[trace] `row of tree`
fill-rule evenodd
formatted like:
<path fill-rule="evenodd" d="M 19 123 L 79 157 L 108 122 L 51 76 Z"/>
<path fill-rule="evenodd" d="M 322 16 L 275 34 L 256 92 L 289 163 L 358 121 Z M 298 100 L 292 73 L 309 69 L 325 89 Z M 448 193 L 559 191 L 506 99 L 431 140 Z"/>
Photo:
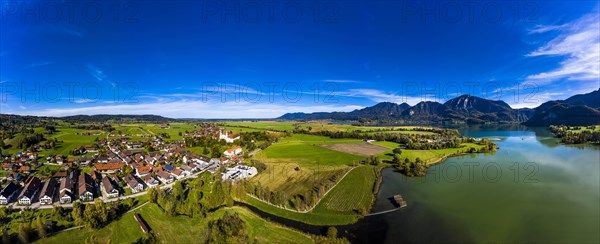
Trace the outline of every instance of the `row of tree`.
<path fill-rule="evenodd" d="M 589 143 L 600 144 L 600 130 L 596 130 L 596 126 L 581 127 L 579 126 L 555 126 L 553 125 L 549 127 L 551 132 L 555 134 L 559 138 L 560 138 L 562 143 L 571 144 L 578 144 Z"/>

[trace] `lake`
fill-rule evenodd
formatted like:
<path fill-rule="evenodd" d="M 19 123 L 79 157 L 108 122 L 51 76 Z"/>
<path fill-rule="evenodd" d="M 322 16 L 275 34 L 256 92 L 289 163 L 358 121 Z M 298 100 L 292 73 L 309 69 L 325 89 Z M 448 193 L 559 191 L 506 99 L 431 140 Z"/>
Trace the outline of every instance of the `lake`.
<path fill-rule="evenodd" d="M 474 129 L 459 129 L 464 136 L 494 138 L 500 149 L 494 154 L 481 154 L 450 158 L 443 163 L 430 168 L 426 177 L 418 178 L 407 178 L 390 168 L 382 170 L 383 182 L 373 212 L 390 209 L 389 197 L 400 193 L 408 203 L 408 207 L 402 210 L 378 216 L 368 217 L 360 225 L 378 228 L 372 232 L 385 237 L 376 236 L 353 228 L 357 237 L 356 241 L 361 242 L 375 239 L 385 243 L 412 242 L 471 242 L 504 243 L 508 242 L 563 243 L 600 243 L 600 149 L 595 146 L 572 146 L 562 145 L 544 128 L 527 128 L 519 127 L 504 130 Z"/>
<path fill-rule="evenodd" d="M 529 128 L 521 126 L 458 129 L 465 136 L 481 138 L 492 138 L 501 149 L 492 154 L 474 154 L 450 158 L 440 164 L 430 167 L 426 177 L 406 177 L 389 167 L 382 171 L 383 181 L 371 213 L 394 209 L 389 198 L 400 193 L 408 203 L 408 207 L 389 213 L 366 217 L 351 225 L 337 226 L 338 233 L 354 243 L 524 243 L 600 243 L 600 147 L 585 145 L 574 146 L 561 144 L 544 128 Z M 314 226 L 268 214 L 244 203 L 237 203 L 249 208 L 265 218 L 312 234 L 325 234 L 326 227 Z"/>

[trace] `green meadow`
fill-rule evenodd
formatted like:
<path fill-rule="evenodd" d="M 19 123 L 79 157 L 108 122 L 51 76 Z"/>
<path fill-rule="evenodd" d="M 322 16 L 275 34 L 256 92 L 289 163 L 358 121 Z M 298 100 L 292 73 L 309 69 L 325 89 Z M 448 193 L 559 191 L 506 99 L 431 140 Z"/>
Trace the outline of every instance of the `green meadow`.
<path fill-rule="evenodd" d="M 252 180 L 272 190 L 283 191 L 290 193 L 300 193 L 309 190 L 323 180 L 342 174 L 349 169 L 349 165 L 363 161 L 364 157 L 349 154 L 331 150 L 318 146 L 320 144 L 343 143 L 359 143 L 361 140 L 349 139 L 331 139 L 327 137 L 295 134 L 290 137 L 285 138 L 267 148 L 256 155 L 253 158 L 267 164 L 267 169 Z"/>
<path fill-rule="evenodd" d="M 401 159 L 409 158 L 410 161 L 414 162 L 416 159 L 418 157 L 423 160 L 429 164 L 433 164 L 438 163 L 446 157 L 459 155 L 468 153 L 471 148 L 478 150 L 485 146 L 472 143 L 463 143 L 460 148 L 452 148 L 433 150 L 416 150 L 402 149 Z M 398 148 L 400 144 L 393 142 L 377 141 L 372 143 L 389 148 L 389 150 L 379 155 L 382 159 L 389 160 L 393 160 L 393 149 Z"/>
<path fill-rule="evenodd" d="M 204 243 L 208 234 L 207 226 L 209 221 L 222 217 L 227 212 L 234 213 L 238 213 L 247 225 L 249 229 L 250 240 L 255 240 L 259 243 L 312 243 L 314 242 L 310 236 L 301 232 L 281 226 L 263 219 L 246 209 L 240 207 L 236 207 L 221 209 L 211 213 L 205 218 L 192 218 L 185 216 L 177 216 L 173 217 L 167 216 L 156 204 L 148 204 L 133 212 L 124 215 L 119 219 L 100 229 L 95 230 L 86 228 L 59 233 L 50 237 L 38 240 L 39 243 L 84 243 L 90 236 L 94 236 L 99 243 L 133 243 L 142 237 L 147 236 L 142 231 L 134 218 L 134 214 L 140 214 L 155 235 L 159 243 Z"/>
<path fill-rule="evenodd" d="M 327 131 L 370 131 L 367 133 L 387 132 L 391 132 L 407 134 L 432 134 L 432 132 L 414 131 L 406 131 L 407 129 L 424 128 L 431 128 L 429 127 L 405 126 L 396 126 L 392 127 L 382 126 L 358 126 L 347 124 L 335 124 L 323 122 L 318 122 L 314 121 L 308 122 L 284 121 L 225 121 L 224 123 L 226 127 L 231 127 L 244 128 L 246 127 L 254 129 L 264 130 L 291 131 L 297 128 L 308 130 L 312 132 Z"/>
<path fill-rule="evenodd" d="M 315 208 L 313 211 L 314 213 L 331 212 L 338 212 L 338 214 L 356 215 L 358 213 L 362 212 L 367 213 L 375 199 L 374 197 L 373 190 L 376 179 L 375 170 L 374 166 L 367 165 L 365 166 L 358 166 L 348 173 L 346 177 L 337 184 L 321 201 Z"/>

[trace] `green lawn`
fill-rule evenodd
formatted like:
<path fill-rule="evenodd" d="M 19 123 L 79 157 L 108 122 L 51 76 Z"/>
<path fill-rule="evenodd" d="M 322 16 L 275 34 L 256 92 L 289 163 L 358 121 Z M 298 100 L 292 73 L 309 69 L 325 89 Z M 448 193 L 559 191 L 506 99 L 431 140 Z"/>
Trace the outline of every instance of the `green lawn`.
<path fill-rule="evenodd" d="M 221 217 L 225 212 L 237 212 L 247 224 L 250 230 L 250 239 L 258 241 L 260 243 L 312 243 L 314 242 L 309 235 L 276 224 L 263 219 L 246 209 L 239 207 L 235 207 L 224 209 L 220 209 L 210 214 L 205 218 L 191 218 L 184 216 L 168 217 L 160 208 L 154 204 L 147 204 L 147 205 L 131 213 L 125 214 L 118 220 L 111 223 L 105 227 L 98 230 L 86 229 L 74 230 L 61 233 L 51 237 L 37 241 L 43 243 L 83 243 L 89 236 L 93 235 L 97 238 L 99 242 L 105 243 L 110 240 L 113 243 L 130 243 L 134 242 L 144 235 L 139 226 L 133 217 L 134 214 L 139 213 L 143 219 L 147 222 L 152 231 L 156 236 L 159 242 L 164 243 L 201 243 L 205 242 L 207 235 L 207 225 L 208 221 Z"/>

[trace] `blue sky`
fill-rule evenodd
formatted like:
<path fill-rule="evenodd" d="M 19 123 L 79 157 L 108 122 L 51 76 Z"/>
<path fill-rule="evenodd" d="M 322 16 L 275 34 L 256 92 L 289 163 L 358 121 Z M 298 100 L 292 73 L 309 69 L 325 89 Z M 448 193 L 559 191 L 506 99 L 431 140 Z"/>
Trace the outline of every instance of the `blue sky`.
<path fill-rule="evenodd" d="M 3 1 L 0 34 L 0 113 L 58 116 L 81 114 L 156 114 L 178 118 L 272 118 L 288 112 L 349 111 L 384 101 L 415 104 L 423 100 L 443 101 L 461 94 L 470 94 L 496 100 L 501 98 L 514 107 L 534 107 L 548 100 L 563 99 L 575 94 L 590 92 L 600 87 L 600 44 L 599 9 L 597 1 L 503 2 L 468 2 L 454 1 L 422 3 L 418 1 L 299 1 L 281 2 L 257 1 L 226 1 L 167 1 L 123 2 L 118 6 L 103 1 L 82 3 L 75 7 L 61 1 Z"/>

